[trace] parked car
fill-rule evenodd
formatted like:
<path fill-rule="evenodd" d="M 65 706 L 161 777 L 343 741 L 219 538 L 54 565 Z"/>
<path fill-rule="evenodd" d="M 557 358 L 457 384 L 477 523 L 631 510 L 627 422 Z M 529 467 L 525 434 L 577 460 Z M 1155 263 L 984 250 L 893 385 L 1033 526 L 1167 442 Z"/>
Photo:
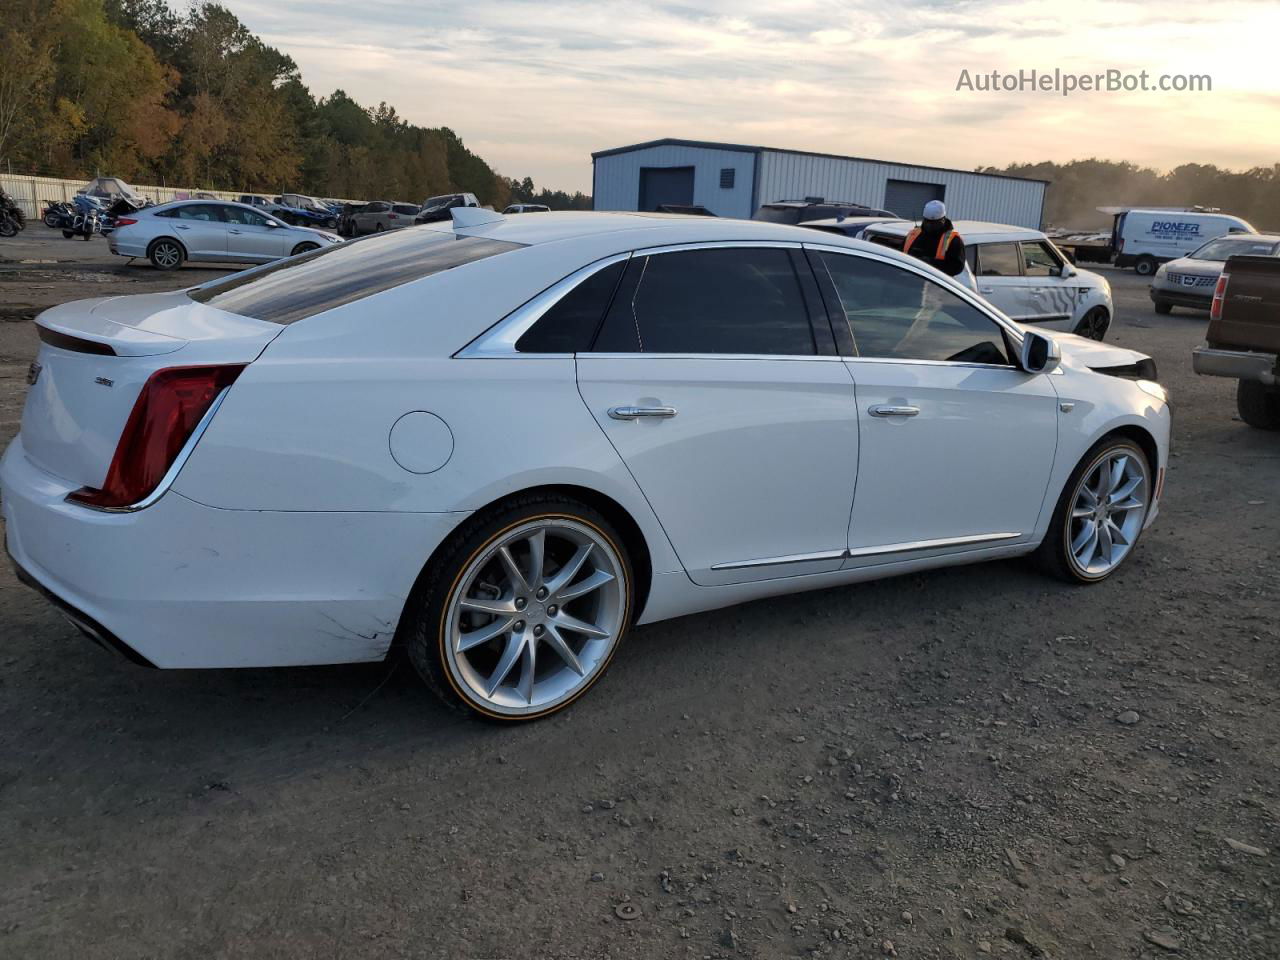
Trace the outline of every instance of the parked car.
<path fill-rule="evenodd" d="M 317 198 L 298 194 L 284 194 L 277 198 L 277 202 L 294 211 L 299 211 L 303 215 L 296 221 L 299 225 L 335 229 L 338 225 L 338 215 L 328 206 Z"/>
<path fill-rule="evenodd" d="M 1162 264 L 1155 273 L 1148 291 L 1157 314 L 1170 314 L 1174 306 L 1205 310 L 1210 308 L 1217 282 L 1228 259 L 1235 256 L 1280 256 L 1280 235 L 1234 234 L 1211 240 L 1187 256 Z"/>
<path fill-rule="evenodd" d="M 111 253 L 132 258 L 148 258 L 157 269 L 176 270 L 186 261 L 265 263 L 342 242 L 335 234 L 304 227 L 295 227 L 248 205 L 221 201 L 197 201 L 175 202 L 139 210 L 132 217 L 118 218 L 108 241 Z"/>
<path fill-rule="evenodd" d="M 1102 275 L 1076 268 L 1041 231 L 1016 226 L 961 220 L 954 224 L 965 244 L 969 268 L 973 272 L 978 292 L 1006 315 L 1019 322 L 1076 334 L 1096 340 L 1103 340 L 1115 312 L 1109 283 Z M 863 237 L 899 249 L 914 223 L 904 220 L 879 223 L 865 229 Z"/>
<path fill-rule="evenodd" d="M 754 214 L 753 219 L 768 222 L 786 224 L 798 224 L 813 220 L 824 220 L 837 217 L 866 216 L 896 219 L 899 215 L 889 211 L 852 202 L 827 200 L 820 197 L 813 197 L 802 200 L 785 200 L 764 204 Z"/>
<path fill-rule="evenodd" d="M 892 222 L 902 222 L 901 218 L 890 216 L 846 216 L 804 221 L 799 224 L 804 227 L 844 236 L 855 239 L 861 239 L 867 228 L 880 224 Z"/>
<path fill-rule="evenodd" d="M 1025 329 L 941 273 L 893 250 L 792 227 L 713 218 L 578 212 L 504 218 L 488 210 L 455 210 L 452 224 L 389 232 L 178 291 L 63 304 L 36 317 L 41 344 L 20 429 L 0 463 L 0 490 L 9 550 L 23 580 L 44 590 L 88 634 L 157 667 L 238 667 L 379 660 L 397 639 L 428 684 L 456 706 L 502 720 L 535 719 L 567 707 L 604 673 L 629 627 L 760 598 L 968 562 L 1034 553 L 1050 572 L 1074 583 L 1098 583 L 1122 567 L 1157 514 L 1168 449 L 1170 413 L 1150 359 L 1127 349 Z"/>
<path fill-rule="evenodd" d="M 415 219 L 417 224 L 445 221 L 449 220 L 453 209 L 460 207 L 480 207 L 479 201 L 473 193 L 455 193 L 426 198 L 422 204 L 420 212 Z"/>
<path fill-rule="evenodd" d="M 408 203 L 394 203 L 387 201 L 376 201 L 367 204 L 350 214 L 347 219 L 349 236 L 358 236 L 411 226 L 413 225 L 420 208 L 416 205 Z"/>
<path fill-rule="evenodd" d="M 1233 255 L 1226 262 L 1215 286 L 1205 343 L 1193 351 L 1193 368 L 1199 374 L 1237 379 L 1237 409 L 1241 419 L 1251 427 L 1272 431 L 1280 430 L 1280 259 L 1271 254 L 1263 255 Z"/>
<path fill-rule="evenodd" d="M 1209 240 L 1232 233 L 1256 233 L 1253 227 L 1241 218 L 1217 212 L 1198 209 L 1173 210 L 1165 209 L 1137 209 L 1123 208 L 1114 213 L 1113 228 L 1113 246 L 1116 252 L 1114 262 L 1117 267 L 1132 267 L 1139 276 L 1154 276 L 1159 264 L 1185 256 Z"/>
<path fill-rule="evenodd" d="M 514 203 L 508 205 L 502 212 L 504 215 L 511 214 L 541 212 L 550 212 L 550 208 L 546 205 L 531 203 Z"/>

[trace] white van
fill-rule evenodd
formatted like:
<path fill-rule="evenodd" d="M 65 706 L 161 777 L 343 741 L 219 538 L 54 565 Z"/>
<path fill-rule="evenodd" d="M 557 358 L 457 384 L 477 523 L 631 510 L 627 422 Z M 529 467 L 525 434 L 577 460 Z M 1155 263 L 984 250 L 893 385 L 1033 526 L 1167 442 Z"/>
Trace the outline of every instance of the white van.
<path fill-rule="evenodd" d="M 1210 240 L 1232 233 L 1255 233 L 1254 227 L 1241 218 L 1221 213 L 1190 210 L 1147 209 L 1129 209 L 1115 212 L 1112 243 L 1116 253 L 1114 262 L 1117 267 L 1133 266 L 1139 276 L 1152 276 L 1161 263 L 1186 256 Z"/>

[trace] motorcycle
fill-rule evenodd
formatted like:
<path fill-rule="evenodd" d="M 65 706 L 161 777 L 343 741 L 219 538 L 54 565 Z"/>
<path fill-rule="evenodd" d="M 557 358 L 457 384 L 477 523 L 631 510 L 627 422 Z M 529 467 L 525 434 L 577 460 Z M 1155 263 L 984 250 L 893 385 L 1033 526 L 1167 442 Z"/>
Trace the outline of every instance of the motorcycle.
<path fill-rule="evenodd" d="M 19 231 L 25 228 L 26 222 L 25 215 L 21 208 L 8 193 L 0 189 L 0 236 L 9 237 L 16 235 Z"/>
<path fill-rule="evenodd" d="M 60 224 L 65 240 L 79 235 L 86 241 L 90 240 L 94 234 L 102 232 L 104 217 L 104 213 L 101 201 L 96 198 L 83 194 L 77 194 L 72 203 L 73 208 L 68 214 L 64 215 Z"/>
<path fill-rule="evenodd" d="M 62 225 L 64 218 L 70 219 L 74 214 L 71 204 L 65 201 L 57 201 L 49 204 L 42 212 L 42 219 L 45 225 L 50 228 L 57 228 Z"/>

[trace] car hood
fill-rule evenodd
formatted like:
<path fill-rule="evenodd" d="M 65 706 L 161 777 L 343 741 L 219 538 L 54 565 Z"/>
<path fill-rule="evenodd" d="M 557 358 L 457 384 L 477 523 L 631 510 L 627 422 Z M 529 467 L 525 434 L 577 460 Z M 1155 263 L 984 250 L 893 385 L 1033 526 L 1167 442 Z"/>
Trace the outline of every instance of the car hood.
<path fill-rule="evenodd" d="M 1167 262 L 1164 266 L 1165 273 L 1174 273 L 1216 277 L 1220 275 L 1224 266 L 1223 262 L 1199 260 L 1188 257 L 1183 257 Z"/>
<path fill-rule="evenodd" d="M 1051 339 L 1058 344 L 1064 361 L 1091 369 L 1096 369 L 1128 366 L 1150 358 L 1146 354 L 1116 345 L 1098 341 L 1072 334 L 1031 325 L 1024 325 L 1033 330 Z"/>

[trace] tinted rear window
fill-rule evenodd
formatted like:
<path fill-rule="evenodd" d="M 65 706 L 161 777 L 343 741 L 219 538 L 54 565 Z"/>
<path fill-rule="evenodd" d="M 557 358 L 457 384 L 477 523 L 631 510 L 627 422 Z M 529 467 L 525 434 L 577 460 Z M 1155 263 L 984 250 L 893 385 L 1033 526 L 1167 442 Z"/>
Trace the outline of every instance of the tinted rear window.
<path fill-rule="evenodd" d="M 766 222 L 789 224 L 797 224 L 800 220 L 801 216 L 799 208 L 795 207 L 775 206 L 766 205 L 760 208 L 753 219 Z"/>
<path fill-rule="evenodd" d="M 328 247 L 193 289 L 187 294 L 194 300 L 232 313 L 286 325 L 383 291 L 446 270 L 520 248 L 521 244 L 430 230 L 412 229 L 376 235 L 370 238 Z"/>

